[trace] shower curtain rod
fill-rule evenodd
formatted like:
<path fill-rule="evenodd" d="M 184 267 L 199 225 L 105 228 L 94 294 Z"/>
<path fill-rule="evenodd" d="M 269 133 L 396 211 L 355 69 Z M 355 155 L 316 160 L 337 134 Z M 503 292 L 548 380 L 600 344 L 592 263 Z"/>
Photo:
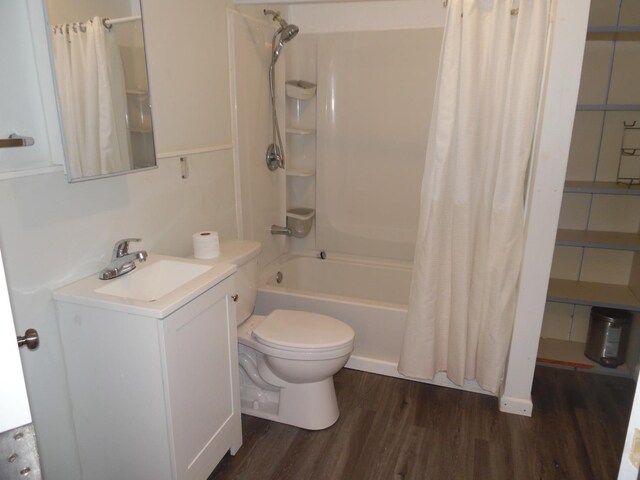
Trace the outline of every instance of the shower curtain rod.
<path fill-rule="evenodd" d="M 141 16 L 140 15 L 134 16 L 115 18 L 113 19 L 105 18 L 101 21 L 104 27 L 109 30 L 115 25 L 127 23 L 136 21 L 141 20 Z M 74 22 L 76 23 L 57 25 L 53 25 L 54 33 L 58 31 L 61 33 L 66 30 L 68 32 L 70 28 L 73 28 L 75 32 L 79 29 L 84 32 L 86 28 L 85 22 Z"/>
<path fill-rule="evenodd" d="M 139 15 L 137 16 L 133 16 L 117 18 L 112 19 L 106 18 L 103 20 L 103 24 L 104 24 L 106 28 L 111 28 L 111 26 L 119 24 L 132 22 L 135 21 L 141 20 L 141 16 Z"/>

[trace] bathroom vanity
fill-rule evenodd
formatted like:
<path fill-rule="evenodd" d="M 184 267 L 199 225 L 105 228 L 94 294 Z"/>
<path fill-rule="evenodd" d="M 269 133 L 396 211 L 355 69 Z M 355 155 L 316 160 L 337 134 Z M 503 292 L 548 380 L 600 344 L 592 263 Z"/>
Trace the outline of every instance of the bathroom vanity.
<path fill-rule="evenodd" d="M 234 266 L 225 264 L 207 265 L 199 261 L 152 255 L 132 273 L 111 281 L 101 281 L 95 275 L 54 292 L 57 309 L 80 459 L 84 478 L 93 480 L 134 479 L 206 479 L 226 452 L 235 453 L 242 444 L 238 379 L 234 293 Z"/>

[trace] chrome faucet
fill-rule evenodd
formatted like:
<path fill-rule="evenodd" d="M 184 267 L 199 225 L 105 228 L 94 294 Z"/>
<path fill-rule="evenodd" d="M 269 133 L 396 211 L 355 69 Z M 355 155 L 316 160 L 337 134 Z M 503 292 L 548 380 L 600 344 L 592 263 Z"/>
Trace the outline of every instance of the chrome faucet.
<path fill-rule="evenodd" d="M 135 269 L 136 267 L 135 261 L 145 262 L 147 258 L 147 252 L 143 250 L 129 253 L 129 242 L 138 242 L 142 240 L 139 238 L 127 238 L 118 241 L 115 243 L 111 260 L 111 263 L 99 273 L 99 278 L 103 280 L 112 279 L 125 274 Z"/>

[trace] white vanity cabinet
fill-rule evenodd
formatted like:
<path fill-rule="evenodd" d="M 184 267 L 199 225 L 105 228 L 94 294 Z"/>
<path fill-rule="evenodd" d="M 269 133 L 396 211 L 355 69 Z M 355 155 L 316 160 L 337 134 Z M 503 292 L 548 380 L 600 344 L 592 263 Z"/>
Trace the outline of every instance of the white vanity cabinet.
<path fill-rule="evenodd" d="M 59 294 L 55 294 L 80 458 L 84 478 L 88 480 L 121 480 L 206 479 L 226 452 L 235 453 L 242 444 L 237 362 L 237 345 L 233 283 L 233 275 L 226 271 L 226 277 L 163 318 L 137 313 L 113 310 L 75 302 Z"/>

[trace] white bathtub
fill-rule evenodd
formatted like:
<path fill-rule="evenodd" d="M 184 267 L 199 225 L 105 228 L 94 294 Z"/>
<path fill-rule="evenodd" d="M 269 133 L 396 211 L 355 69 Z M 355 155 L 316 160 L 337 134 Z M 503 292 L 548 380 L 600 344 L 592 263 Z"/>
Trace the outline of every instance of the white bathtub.
<path fill-rule="evenodd" d="M 355 344 L 354 351 L 346 367 L 359 370 L 401 378 L 408 378 L 398 373 L 397 368 L 407 313 L 411 273 L 411 268 L 408 264 L 380 262 L 346 258 L 321 259 L 309 256 L 290 255 L 281 258 L 263 272 L 257 298 L 256 313 L 265 315 L 276 309 L 302 310 L 328 315 L 341 320 L 350 325 L 355 330 Z M 475 381 L 467 381 L 462 388 L 449 381 L 444 373 L 438 373 L 433 381 L 429 383 L 483 393 L 488 393 L 479 387 Z M 277 272 L 282 273 L 282 282 L 277 282 Z"/>

